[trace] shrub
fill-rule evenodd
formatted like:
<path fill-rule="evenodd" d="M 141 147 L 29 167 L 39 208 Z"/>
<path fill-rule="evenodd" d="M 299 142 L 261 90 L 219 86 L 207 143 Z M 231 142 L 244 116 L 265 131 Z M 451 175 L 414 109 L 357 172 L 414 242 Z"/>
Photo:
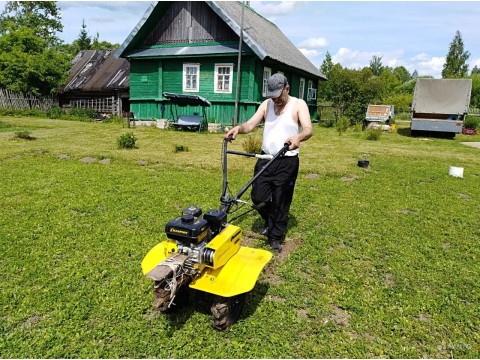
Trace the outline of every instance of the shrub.
<path fill-rule="evenodd" d="M 27 140 L 36 140 L 36 138 L 30 135 L 32 134 L 28 131 L 18 131 L 16 132 L 15 133 L 15 137 L 13 138 L 17 138 Z"/>
<path fill-rule="evenodd" d="M 249 136 L 242 144 L 242 148 L 243 148 L 245 152 L 252 153 L 260 153 L 262 150 L 262 141 L 259 139 Z"/>
<path fill-rule="evenodd" d="M 348 117 L 342 116 L 340 118 L 339 116 L 336 126 L 337 131 L 341 136 L 347 130 L 350 125 L 350 120 Z"/>
<path fill-rule="evenodd" d="M 97 114 L 96 110 L 92 109 L 87 109 L 72 107 L 68 112 L 68 114 L 72 117 L 77 118 L 82 121 L 93 121 L 95 118 Z"/>
<path fill-rule="evenodd" d="M 369 140 L 379 140 L 380 137 L 382 133 L 382 131 L 381 127 L 377 127 L 375 128 L 371 128 L 366 130 L 366 139 Z"/>
<path fill-rule="evenodd" d="M 466 128 L 478 129 L 480 124 L 480 118 L 475 116 L 469 115 L 467 115 L 465 121 L 464 119 L 463 127 Z"/>
<path fill-rule="evenodd" d="M 122 134 L 118 139 L 117 137 L 117 142 L 118 148 L 123 149 L 132 149 L 136 147 L 136 142 L 137 138 L 135 136 L 132 132 Z"/>
<path fill-rule="evenodd" d="M 336 122 L 335 119 L 332 118 L 332 119 L 319 120 L 319 125 L 326 128 L 330 128 L 334 126 L 335 126 Z"/>
<path fill-rule="evenodd" d="M 174 145 L 174 151 L 175 153 L 188 151 L 189 150 L 187 146 L 181 145 Z"/>
<path fill-rule="evenodd" d="M 362 132 L 362 122 L 356 122 L 354 126 L 354 132 Z"/>
<path fill-rule="evenodd" d="M 46 116 L 51 119 L 61 119 L 64 114 L 64 112 L 62 108 L 58 106 L 51 106 L 46 112 Z"/>

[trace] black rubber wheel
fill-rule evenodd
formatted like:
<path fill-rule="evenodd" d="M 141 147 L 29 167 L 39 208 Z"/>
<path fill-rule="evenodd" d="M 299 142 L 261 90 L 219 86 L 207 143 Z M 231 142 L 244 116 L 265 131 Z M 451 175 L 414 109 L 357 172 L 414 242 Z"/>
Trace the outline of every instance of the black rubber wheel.
<path fill-rule="evenodd" d="M 186 306 L 189 302 L 189 297 L 188 286 L 186 285 L 182 285 L 178 290 L 176 294 L 173 302 L 171 306 L 167 308 L 166 304 L 158 309 L 161 313 L 166 314 L 172 314 Z"/>
<path fill-rule="evenodd" d="M 211 310 L 213 317 L 213 327 L 218 330 L 223 331 L 229 330 L 230 326 L 236 322 L 239 318 L 244 307 L 245 307 L 247 293 L 242 294 L 227 298 L 218 296 L 214 301 Z"/>

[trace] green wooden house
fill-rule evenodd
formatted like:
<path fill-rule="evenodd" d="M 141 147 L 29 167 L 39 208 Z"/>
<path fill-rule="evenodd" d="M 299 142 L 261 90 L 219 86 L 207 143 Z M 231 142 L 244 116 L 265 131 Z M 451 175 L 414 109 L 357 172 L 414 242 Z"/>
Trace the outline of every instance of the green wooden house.
<path fill-rule="evenodd" d="M 116 52 L 117 57 L 127 58 L 130 62 L 130 110 L 138 120 L 169 118 L 169 100 L 163 97 L 163 92 L 199 95 L 212 102 L 207 113 L 208 121 L 229 125 L 233 123 L 237 91 L 237 74 L 240 67 L 240 85 L 238 89 L 238 122 L 242 123 L 250 117 L 265 98 L 266 80 L 272 73 L 281 72 L 289 79 L 292 96 L 303 98 L 309 106 L 312 117 L 316 115 L 316 98 L 318 83 L 326 78 L 292 43 L 277 26 L 260 15 L 246 3 L 225 1 L 159 1 L 153 3 L 127 38 Z M 194 108 L 186 108 L 181 111 L 199 112 Z M 239 57 L 240 35 L 242 39 L 241 53 Z"/>

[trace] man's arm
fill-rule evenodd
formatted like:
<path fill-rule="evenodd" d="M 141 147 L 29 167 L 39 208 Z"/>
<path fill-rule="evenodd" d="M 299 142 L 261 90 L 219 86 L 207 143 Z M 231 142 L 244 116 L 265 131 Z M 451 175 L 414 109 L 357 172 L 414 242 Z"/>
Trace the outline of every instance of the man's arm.
<path fill-rule="evenodd" d="M 294 150 L 298 148 L 300 144 L 300 142 L 308 140 L 313 134 L 313 129 L 308 108 L 304 100 L 301 99 L 297 100 L 298 112 L 298 118 L 299 124 L 303 130 L 301 132 L 287 139 L 286 141 L 291 143 L 289 150 Z"/>
<path fill-rule="evenodd" d="M 264 119 L 266 113 L 268 100 L 265 100 L 259 107 L 253 116 L 246 122 L 240 125 L 238 125 L 229 130 L 225 135 L 225 138 L 228 138 L 231 134 L 234 140 L 238 134 L 245 134 L 251 131 L 261 123 Z"/>

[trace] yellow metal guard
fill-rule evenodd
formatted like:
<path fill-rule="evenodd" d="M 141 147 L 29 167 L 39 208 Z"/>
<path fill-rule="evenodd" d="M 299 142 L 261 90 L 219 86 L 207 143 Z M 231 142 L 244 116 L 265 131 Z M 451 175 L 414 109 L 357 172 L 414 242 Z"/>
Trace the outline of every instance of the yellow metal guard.
<path fill-rule="evenodd" d="M 246 247 L 240 247 L 237 253 L 231 257 L 229 261 L 222 267 L 214 269 L 207 267 L 198 278 L 195 278 L 189 286 L 194 289 L 225 297 L 230 297 L 251 291 L 253 288 L 262 270 L 272 257 L 272 253 L 268 251 Z"/>
<path fill-rule="evenodd" d="M 141 264 L 143 274 L 145 275 L 155 268 L 159 263 L 167 258 L 173 254 L 179 252 L 175 241 L 168 240 L 161 242 L 151 249 L 144 258 Z"/>

